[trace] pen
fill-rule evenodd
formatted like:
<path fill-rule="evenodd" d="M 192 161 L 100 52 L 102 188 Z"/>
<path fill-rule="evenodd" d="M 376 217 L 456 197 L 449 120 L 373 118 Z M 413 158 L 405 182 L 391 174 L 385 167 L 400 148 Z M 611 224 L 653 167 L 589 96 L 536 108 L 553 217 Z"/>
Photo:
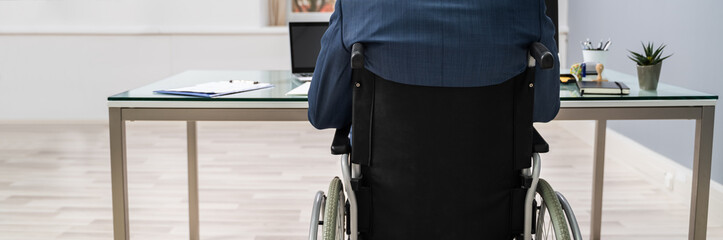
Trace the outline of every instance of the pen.
<path fill-rule="evenodd" d="M 590 41 L 590 39 L 589 38 L 584 41 L 580 42 L 582 50 L 592 50 L 603 51 L 607 51 L 611 43 L 611 40 L 609 39 L 606 41 L 602 39 L 601 40 L 601 41 L 594 45 L 594 43 Z"/>
<path fill-rule="evenodd" d="M 610 38 L 605 44 L 603 48 L 604 51 L 607 51 L 608 48 L 611 43 L 611 42 Z"/>
<path fill-rule="evenodd" d="M 587 49 L 590 50 L 593 48 L 592 45 L 592 43 L 588 37 L 585 42 Z"/>
<path fill-rule="evenodd" d="M 260 83 L 257 81 L 241 80 L 229 80 L 229 83 L 240 82 L 245 83 L 256 84 Z"/>

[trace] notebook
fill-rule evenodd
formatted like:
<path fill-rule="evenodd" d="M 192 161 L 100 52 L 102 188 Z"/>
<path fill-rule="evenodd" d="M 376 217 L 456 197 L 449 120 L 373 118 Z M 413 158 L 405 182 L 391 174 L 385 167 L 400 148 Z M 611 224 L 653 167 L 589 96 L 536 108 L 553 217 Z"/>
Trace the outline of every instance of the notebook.
<path fill-rule="evenodd" d="M 588 94 L 605 94 L 622 95 L 626 95 L 630 93 L 629 87 L 623 83 L 614 81 L 576 81 L 578 87 L 581 95 Z"/>

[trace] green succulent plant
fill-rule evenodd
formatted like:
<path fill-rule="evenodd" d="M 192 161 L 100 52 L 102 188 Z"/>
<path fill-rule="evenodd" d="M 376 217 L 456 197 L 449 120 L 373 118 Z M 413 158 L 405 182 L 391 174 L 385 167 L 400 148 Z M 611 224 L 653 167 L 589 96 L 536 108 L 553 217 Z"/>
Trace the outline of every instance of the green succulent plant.
<path fill-rule="evenodd" d="M 644 51 L 643 54 L 638 53 L 628 50 L 632 54 L 627 57 L 638 64 L 636 65 L 642 66 L 655 65 L 672 56 L 672 54 L 664 57 L 662 57 L 662 53 L 666 45 L 664 44 L 654 49 L 654 43 L 650 42 L 646 44 L 641 42 Z"/>

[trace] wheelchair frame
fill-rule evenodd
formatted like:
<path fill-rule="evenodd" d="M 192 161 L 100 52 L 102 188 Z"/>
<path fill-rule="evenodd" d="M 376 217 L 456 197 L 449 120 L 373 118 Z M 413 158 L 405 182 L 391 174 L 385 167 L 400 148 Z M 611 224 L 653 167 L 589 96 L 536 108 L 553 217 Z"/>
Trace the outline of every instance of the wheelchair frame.
<path fill-rule="evenodd" d="M 546 152 L 549 147 L 542 137 L 534 130 L 534 148 L 531 167 L 522 170 L 522 176 L 530 180 L 531 184 L 525 196 L 524 221 L 522 239 L 531 240 L 533 232 L 533 206 L 542 211 L 537 221 L 538 229 L 544 217 L 544 211 L 549 209 L 556 239 L 582 239 L 574 213 L 568 202 L 561 193 L 555 191 L 543 180 L 539 178 L 541 165 L 540 152 Z M 346 230 L 350 240 L 358 240 L 358 205 L 356 195 L 352 187 L 352 179 L 359 179 L 361 175 L 361 165 L 350 161 L 349 151 L 346 146 L 337 145 L 338 138 L 346 138 L 342 131 L 337 130 L 332 149 L 333 154 L 341 154 L 340 163 L 342 170 L 342 190 L 346 193 L 348 210 L 343 206 L 336 205 L 337 210 L 345 211 L 347 217 Z M 320 213 L 325 213 L 329 209 L 323 205 L 329 205 L 323 191 L 318 191 L 313 202 L 309 234 L 309 240 L 318 240 L 318 226 L 323 224 L 326 229 L 327 219 L 319 219 Z M 552 68 L 555 59 L 545 46 L 538 42 L 533 44 L 528 55 L 528 67 L 535 67 L 538 61 L 543 69 Z M 357 42 L 352 49 L 352 69 L 358 69 L 363 68 L 363 46 Z M 536 193 L 540 194 L 542 200 L 539 208 L 535 202 Z M 330 236 L 323 236 L 325 240 L 337 239 Z M 537 188 L 541 181 L 544 182 L 545 187 Z M 572 233 L 572 237 L 568 229 L 568 223 Z M 531 82 L 529 88 L 534 87 Z"/>
<path fill-rule="evenodd" d="M 539 178 L 541 165 L 541 159 L 538 153 L 533 153 L 533 166 L 523 171 L 524 175 L 532 179 L 532 183 L 528 191 L 525 199 L 524 232 L 523 239 L 528 240 L 532 239 L 532 223 L 537 221 L 533 221 L 533 207 L 538 184 L 541 179 Z M 560 192 L 554 192 L 555 196 L 559 202 L 559 206 L 564 213 L 566 222 L 552 223 L 557 226 L 556 231 L 567 231 L 568 223 L 572 234 L 571 239 L 578 240 L 582 240 L 581 234 L 579 228 L 575 215 L 567 199 Z M 318 240 L 318 226 L 323 224 L 325 219 L 320 219 L 320 214 L 325 212 L 326 197 L 323 191 L 317 191 L 312 208 L 309 235 L 309 240 Z M 358 178 L 360 175 L 360 165 L 349 162 L 349 154 L 342 154 L 340 158 L 340 163 L 342 171 L 342 181 L 344 186 L 351 186 L 351 181 L 352 177 Z M 349 206 L 348 213 L 349 215 L 348 232 L 353 233 L 357 233 L 357 208 L 356 195 L 351 187 L 343 187 L 345 193 L 346 193 Z M 569 233 L 560 233 L 566 237 L 560 237 L 560 239 L 570 239 Z M 350 234 L 349 239 L 354 240 L 358 239 L 357 234 Z M 543 208 L 543 203 L 540 203 L 540 208 Z"/>

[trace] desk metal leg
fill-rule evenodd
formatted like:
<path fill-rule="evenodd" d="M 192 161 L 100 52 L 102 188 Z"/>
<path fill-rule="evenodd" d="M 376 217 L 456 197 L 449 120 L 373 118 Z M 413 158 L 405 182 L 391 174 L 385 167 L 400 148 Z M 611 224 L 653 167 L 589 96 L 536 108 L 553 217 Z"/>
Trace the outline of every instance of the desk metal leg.
<path fill-rule="evenodd" d="M 187 143 L 188 165 L 188 183 L 189 205 L 189 235 L 191 240 L 197 240 L 200 238 L 199 229 L 199 205 L 198 182 L 198 164 L 197 160 L 198 156 L 197 147 L 197 130 L 196 121 L 187 121 Z"/>
<path fill-rule="evenodd" d="M 122 113 L 121 108 L 109 108 L 109 123 L 111 172 L 112 194 L 113 216 L 113 231 L 115 240 L 129 240 L 128 208 L 127 185 L 126 141 L 125 136 L 125 122 L 122 118 Z"/>
<path fill-rule="evenodd" d="M 701 116 L 696 121 L 693 172 L 690 211 L 689 234 L 688 240 L 701 240 L 706 239 L 707 221 L 709 198 L 709 193 L 711 170 L 712 151 L 714 116 L 714 107 L 702 107 Z"/>
<path fill-rule="evenodd" d="M 602 202 L 604 173 L 605 150 L 606 130 L 606 120 L 597 120 L 596 123 L 595 133 L 594 154 L 593 176 L 592 189 L 591 223 L 590 232 L 590 239 L 595 240 L 599 240 L 601 232 Z"/>

